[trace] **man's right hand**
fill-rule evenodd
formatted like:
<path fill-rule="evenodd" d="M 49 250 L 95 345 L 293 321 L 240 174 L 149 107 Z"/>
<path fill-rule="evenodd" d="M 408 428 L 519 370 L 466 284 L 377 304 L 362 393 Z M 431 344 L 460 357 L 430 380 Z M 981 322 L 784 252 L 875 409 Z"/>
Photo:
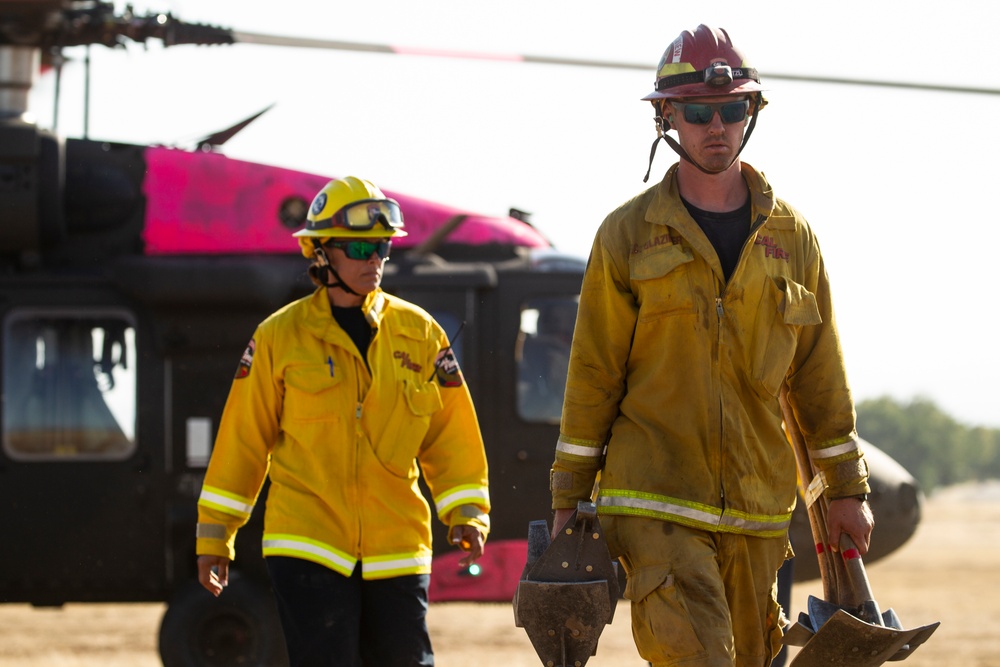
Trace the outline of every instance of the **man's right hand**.
<path fill-rule="evenodd" d="M 229 566 L 230 562 L 229 558 L 221 556 L 204 555 L 198 557 L 197 561 L 199 582 L 202 586 L 216 597 L 220 595 L 224 587 L 228 586 L 229 570 Z"/>
<path fill-rule="evenodd" d="M 556 509 L 554 512 L 553 524 L 551 538 L 554 540 L 571 517 L 576 510 L 573 508 L 565 508 L 563 509 Z"/>

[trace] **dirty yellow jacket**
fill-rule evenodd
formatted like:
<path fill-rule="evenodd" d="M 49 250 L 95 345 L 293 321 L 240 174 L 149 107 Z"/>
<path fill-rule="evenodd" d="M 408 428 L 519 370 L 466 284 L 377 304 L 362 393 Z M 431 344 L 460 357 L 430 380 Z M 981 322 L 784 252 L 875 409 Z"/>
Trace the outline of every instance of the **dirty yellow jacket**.
<path fill-rule="evenodd" d="M 264 520 L 263 554 L 310 559 L 349 577 L 360 559 L 365 580 L 431 572 L 431 510 L 417 484 L 421 467 L 432 495 L 437 516 L 449 526 L 473 525 L 488 533 L 489 501 L 486 458 L 474 406 L 441 327 L 422 309 L 378 290 L 368 295 L 362 308 L 374 332 L 365 363 L 347 333 L 334 320 L 325 289 L 282 308 L 259 325 L 243 357 L 224 410 L 199 501 L 197 553 L 234 558 L 235 533 L 250 517 L 266 475 L 271 478 Z"/>
<path fill-rule="evenodd" d="M 836 328 L 827 275 L 816 237 L 800 214 L 775 196 L 763 175 L 744 163 L 742 172 L 751 194 L 751 232 L 728 284 L 712 245 L 679 198 L 675 164 L 661 182 L 609 214 L 597 233 L 583 282 L 560 431 L 551 478 L 554 509 L 575 507 L 578 500 L 591 498 L 599 470 L 598 513 L 651 517 L 707 530 L 771 537 L 785 536 L 796 497 L 795 458 L 783 432 L 778 395 L 784 382 L 814 463 L 822 470 L 830 499 L 868 492 L 867 471 L 855 432 L 855 415 Z"/>

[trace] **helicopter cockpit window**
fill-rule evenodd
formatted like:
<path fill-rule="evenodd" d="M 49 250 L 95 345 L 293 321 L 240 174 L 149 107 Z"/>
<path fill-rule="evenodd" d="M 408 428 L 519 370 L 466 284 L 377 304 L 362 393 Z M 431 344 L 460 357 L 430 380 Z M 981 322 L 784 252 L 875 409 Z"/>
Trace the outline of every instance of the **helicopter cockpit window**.
<path fill-rule="evenodd" d="M 63 460 L 119 460 L 129 457 L 135 449 L 136 415 L 136 351 L 135 328 L 127 314 L 122 312 L 80 312 L 21 309 L 6 319 L 3 332 L 3 450 L 11 459 L 44 461 Z"/>
<path fill-rule="evenodd" d="M 564 297 L 554 297 L 533 300 L 523 305 L 521 312 L 521 324 L 515 351 L 518 371 L 517 396 L 518 415 L 526 421 L 555 424 L 560 422 L 572 338 L 575 325 L 578 302 L 576 298 Z"/>

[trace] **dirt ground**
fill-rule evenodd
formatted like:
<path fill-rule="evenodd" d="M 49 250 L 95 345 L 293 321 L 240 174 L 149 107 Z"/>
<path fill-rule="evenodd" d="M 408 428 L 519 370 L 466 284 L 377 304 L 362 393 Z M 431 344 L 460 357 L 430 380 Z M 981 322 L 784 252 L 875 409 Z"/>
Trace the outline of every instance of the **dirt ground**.
<path fill-rule="evenodd" d="M 1000 515 L 1000 483 L 948 489 L 934 495 L 926 505 L 925 517 L 915 537 L 898 552 L 867 568 L 875 596 L 883 610 L 892 606 L 908 629 L 940 620 L 941 626 L 932 638 L 903 663 L 910 667 L 1000 667 Z M 59 609 L 34 609 L 26 605 L 0 605 L 0 667 L 152 667 L 160 665 L 156 650 L 156 637 L 163 604 L 72 605 Z M 523 630 L 515 627 L 510 604 L 439 603 L 431 606 L 429 621 L 439 667 L 534 667 L 540 664 Z M 612 625 L 605 629 L 596 655 L 587 664 L 593 667 L 640 667 L 644 665 L 631 642 L 628 602 L 621 602 Z M 792 619 L 803 609 L 808 594 L 821 595 L 819 581 L 800 584 L 793 590 Z"/>

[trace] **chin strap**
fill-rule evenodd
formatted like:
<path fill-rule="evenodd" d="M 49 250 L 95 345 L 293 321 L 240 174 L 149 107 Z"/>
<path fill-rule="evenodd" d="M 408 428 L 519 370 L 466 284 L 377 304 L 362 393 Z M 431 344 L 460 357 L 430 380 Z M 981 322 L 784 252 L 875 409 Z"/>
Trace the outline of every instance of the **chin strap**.
<path fill-rule="evenodd" d="M 316 266 L 317 277 L 326 288 L 339 288 L 352 295 L 359 296 L 364 296 L 351 289 L 342 279 L 330 263 L 322 247 L 322 244 L 315 240 L 313 241 L 314 253 L 317 259 Z M 332 283 L 329 279 L 331 275 L 333 279 Z"/>
<path fill-rule="evenodd" d="M 657 146 L 661 139 L 667 143 L 681 158 L 687 161 L 706 174 L 715 174 L 728 169 L 738 158 L 748 141 L 754 129 L 759 111 L 762 105 L 758 102 L 754 107 L 754 111 L 738 151 L 727 167 L 719 171 L 711 171 L 706 169 L 689 157 L 686 152 L 677 141 L 667 134 L 670 128 L 665 126 L 664 119 L 658 115 L 654 116 L 657 132 L 657 136 L 651 147 L 648 168 L 643 180 L 644 183 L 648 181 Z"/>

